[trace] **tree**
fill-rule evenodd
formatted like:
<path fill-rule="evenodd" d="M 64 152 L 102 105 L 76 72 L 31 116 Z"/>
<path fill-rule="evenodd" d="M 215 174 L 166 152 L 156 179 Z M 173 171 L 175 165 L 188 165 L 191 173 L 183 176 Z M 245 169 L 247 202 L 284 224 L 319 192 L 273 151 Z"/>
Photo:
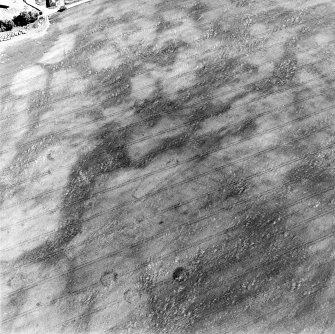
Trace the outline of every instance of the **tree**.
<path fill-rule="evenodd" d="M 18 16 L 14 17 L 13 21 L 16 26 L 24 26 L 35 21 L 36 21 L 37 17 L 38 17 L 38 13 L 34 12 L 21 12 Z"/>
<path fill-rule="evenodd" d="M 12 30 L 14 26 L 14 22 L 11 20 L 7 20 L 3 21 L 0 21 L 0 32 L 8 31 Z"/>

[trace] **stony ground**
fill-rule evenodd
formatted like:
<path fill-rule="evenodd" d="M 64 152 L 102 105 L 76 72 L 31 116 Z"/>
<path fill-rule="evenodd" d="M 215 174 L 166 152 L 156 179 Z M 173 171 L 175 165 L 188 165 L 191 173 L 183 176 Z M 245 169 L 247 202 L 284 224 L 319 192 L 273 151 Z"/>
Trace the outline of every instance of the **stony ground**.
<path fill-rule="evenodd" d="M 334 170 L 335 6 L 333 0 L 209 0 L 201 2 L 182 0 L 97 0 L 56 15 L 47 35 L 0 48 L 0 125 L 1 158 L 0 163 L 1 279 L 2 329 L 4 333 L 233 333 L 273 333 L 330 334 L 335 332 L 334 246 L 335 174 Z"/>

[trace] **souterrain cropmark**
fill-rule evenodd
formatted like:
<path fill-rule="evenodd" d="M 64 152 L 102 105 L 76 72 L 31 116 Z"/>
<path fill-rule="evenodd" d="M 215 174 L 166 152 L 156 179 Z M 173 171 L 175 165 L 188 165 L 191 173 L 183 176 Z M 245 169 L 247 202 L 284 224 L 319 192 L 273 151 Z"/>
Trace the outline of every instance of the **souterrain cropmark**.
<path fill-rule="evenodd" d="M 20 246 L 7 251 L 10 260 L 2 258 L 5 297 L 2 307 L 4 314 L 3 328 L 10 333 L 26 329 L 36 332 L 187 333 L 260 333 L 264 332 L 299 333 L 309 329 L 317 333 L 332 333 L 335 311 L 333 221 L 334 215 L 334 135 L 332 103 L 327 97 L 335 88 L 330 67 L 334 50 L 333 41 L 328 32 L 335 26 L 330 19 L 318 24 L 322 14 L 330 18 L 335 11 L 331 3 L 311 1 L 299 8 L 295 2 L 274 3 L 266 10 L 263 1 L 156 1 L 134 4 L 131 0 L 110 2 L 97 0 L 90 6 L 83 6 L 55 19 L 48 35 L 42 37 L 39 58 L 29 60 L 36 63 L 67 34 L 73 34 L 73 46 L 56 61 L 42 65 L 47 77 L 43 89 L 14 100 L 12 117 L 16 126 L 25 126 L 20 133 L 5 131 L 3 148 L 14 151 L 13 156 L 5 155 L 6 178 L 1 179 L 0 198 L 9 237 Z M 29 225 L 9 224 L 23 217 L 42 217 Z M 59 91 L 57 99 L 52 95 L 58 83 L 76 91 L 70 97 L 66 89 Z M 49 117 L 55 120 L 53 127 L 42 126 Z M 9 180 L 21 179 L 17 186 L 9 187 Z M 273 41 L 280 37 L 282 41 L 272 52 Z M 11 62 L 18 63 L 21 55 L 17 51 Z M 20 99 L 27 105 L 19 115 Z M 35 142 L 33 151 L 23 145 Z M 23 47 L 13 45 L 12 54 Z M 91 15 L 92 7 L 100 18 Z M 50 196 L 35 196 L 44 192 Z"/>

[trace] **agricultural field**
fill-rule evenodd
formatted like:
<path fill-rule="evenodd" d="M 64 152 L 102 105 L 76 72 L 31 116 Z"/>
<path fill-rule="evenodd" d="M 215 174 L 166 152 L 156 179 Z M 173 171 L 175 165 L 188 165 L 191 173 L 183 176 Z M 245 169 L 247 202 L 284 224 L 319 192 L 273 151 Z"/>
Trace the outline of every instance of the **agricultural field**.
<path fill-rule="evenodd" d="M 232 334 L 331 334 L 335 332 L 335 113 L 335 4 L 332 0 L 95 0 L 50 16 L 50 26 L 46 32 L 0 45 L 0 198 L 1 332 L 5 333 Z"/>

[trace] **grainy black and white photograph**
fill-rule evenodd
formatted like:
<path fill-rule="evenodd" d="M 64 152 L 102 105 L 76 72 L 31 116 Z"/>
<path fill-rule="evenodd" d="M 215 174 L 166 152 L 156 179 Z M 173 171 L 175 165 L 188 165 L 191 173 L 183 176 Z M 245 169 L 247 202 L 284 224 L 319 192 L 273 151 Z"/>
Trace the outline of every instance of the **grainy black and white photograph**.
<path fill-rule="evenodd" d="M 1 333 L 8 334 L 335 334 L 335 0 L 0 0 L 0 297 Z"/>

